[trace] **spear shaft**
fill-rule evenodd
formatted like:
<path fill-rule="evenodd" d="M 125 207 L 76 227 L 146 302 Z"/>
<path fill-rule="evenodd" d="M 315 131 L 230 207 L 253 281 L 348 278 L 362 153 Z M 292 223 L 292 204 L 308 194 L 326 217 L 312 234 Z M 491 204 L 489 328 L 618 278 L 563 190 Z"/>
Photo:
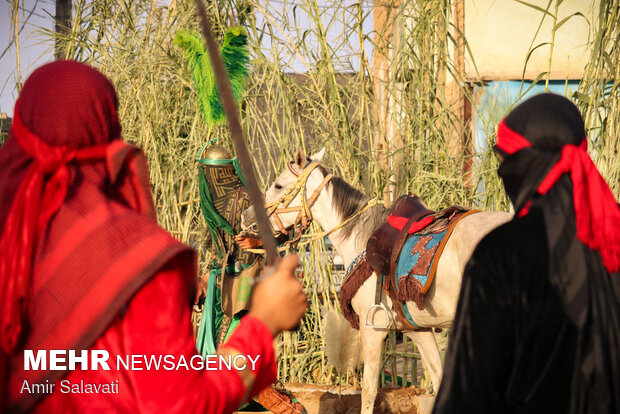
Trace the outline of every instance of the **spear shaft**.
<path fill-rule="evenodd" d="M 209 55 L 221 101 L 228 123 L 237 158 L 241 167 L 246 183 L 246 189 L 254 209 L 260 237 L 263 247 L 266 252 L 266 263 L 267 267 L 273 267 L 279 259 L 276 241 L 271 230 L 271 225 L 265 210 L 262 195 L 259 189 L 253 165 L 244 136 L 229 79 L 209 22 L 206 13 L 202 0 L 194 0 L 200 20 L 202 32 Z"/>

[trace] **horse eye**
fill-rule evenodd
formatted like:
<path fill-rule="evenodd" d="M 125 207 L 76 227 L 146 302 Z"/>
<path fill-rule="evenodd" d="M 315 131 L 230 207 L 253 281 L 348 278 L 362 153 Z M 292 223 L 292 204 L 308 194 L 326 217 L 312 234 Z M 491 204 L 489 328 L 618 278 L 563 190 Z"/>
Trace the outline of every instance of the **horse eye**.
<path fill-rule="evenodd" d="M 279 190 L 283 188 L 282 186 L 276 183 L 274 187 L 276 190 Z"/>

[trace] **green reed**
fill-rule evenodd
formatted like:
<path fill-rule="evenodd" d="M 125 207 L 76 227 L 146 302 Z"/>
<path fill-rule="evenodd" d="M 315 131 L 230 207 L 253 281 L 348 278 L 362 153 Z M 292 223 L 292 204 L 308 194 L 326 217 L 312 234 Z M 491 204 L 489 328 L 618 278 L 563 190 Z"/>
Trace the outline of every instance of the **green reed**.
<path fill-rule="evenodd" d="M 390 191 L 396 196 L 408 191 L 420 195 L 432 209 L 457 204 L 507 211 L 508 202 L 496 173 L 497 162 L 491 150 L 496 120 L 485 123 L 488 141 L 484 151 L 473 155 L 463 150 L 461 132 L 468 130 L 451 98 L 457 93 L 476 105 L 472 90 L 448 51 L 458 40 L 449 0 L 405 0 L 393 11 L 395 36 L 388 50 L 371 29 L 372 11 L 368 2 L 351 2 L 307 0 L 284 1 L 226 0 L 206 2 L 216 35 L 222 36 L 227 26 L 239 24 L 248 29 L 252 61 L 251 77 L 240 107 L 242 121 L 262 187 L 266 189 L 300 146 L 309 154 L 326 146 L 325 166 L 371 196 L 381 198 Z M 230 147 L 230 140 L 226 125 L 208 129 L 199 115 L 189 68 L 172 39 L 178 30 L 198 30 L 198 23 L 191 0 L 171 0 L 166 4 L 156 0 L 76 0 L 72 27 L 64 35 L 43 31 L 50 44 L 62 40 L 67 56 L 96 66 L 110 78 L 118 91 L 124 139 L 142 148 L 147 155 L 159 223 L 180 240 L 198 249 L 201 273 L 209 259 L 209 237 L 199 208 L 196 153 L 203 143 L 218 136 Z M 584 113 L 592 146 L 593 157 L 617 196 L 620 192 L 619 120 L 619 0 L 602 1 L 592 57 L 576 99 Z M 335 288 L 341 277 L 332 266 L 333 254 L 321 240 L 301 254 L 305 276 L 302 280 L 310 298 L 308 312 L 298 331 L 284 333 L 278 342 L 280 380 L 322 384 L 339 382 L 322 351 L 320 307 L 339 309 Z M 375 78 L 369 44 L 388 58 L 387 101 L 390 105 L 388 131 L 376 111 Z M 359 372 L 348 374 L 344 381 L 359 384 Z M 334 27 L 341 27 L 341 35 L 334 39 L 327 36 Z M 472 175 L 464 174 L 463 164 L 473 165 Z M 498 118 L 508 109 L 500 105 L 496 107 Z M 311 233 L 320 231 L 314 224 Z"/>

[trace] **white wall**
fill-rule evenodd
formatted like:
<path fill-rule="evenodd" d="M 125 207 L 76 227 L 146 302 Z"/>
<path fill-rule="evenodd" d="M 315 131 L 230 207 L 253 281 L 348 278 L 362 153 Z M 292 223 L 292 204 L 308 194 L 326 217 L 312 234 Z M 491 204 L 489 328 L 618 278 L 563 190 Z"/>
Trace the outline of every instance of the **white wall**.
<path fill-rule="evenodd" d="M 518 80 L 522 78 L 525 62 L 529 51 L 542 43 L 551 42 L 553 23 L 553 16 L 546 15 L 542 25 L 536 36 L 538 27 L 544 14 L 539 11 L 513 0 L 465 0 L 465 32 L 478 72 L 468 57 L 466 61 L 466 77 L 473 80 Z M 551 66 L 551 79 L 580 79 L 589 57 L 589 44 L 593 39 L 593 34 L 596 27 L 600 0 L 564 0 L 558 10 L 557 24 L 570 15 L 579 12 L 586 17 L 573 16 L 556 31 Z M 524 78 L 532 79 L 549 68 L 550 45 L 544 45 L 533 51 L 527 65 Z M 545 9 L 550 0 L 522 0 Z M 551 15 L 555 14 L 556 0 L 552 0 L 549 10 Z"/>

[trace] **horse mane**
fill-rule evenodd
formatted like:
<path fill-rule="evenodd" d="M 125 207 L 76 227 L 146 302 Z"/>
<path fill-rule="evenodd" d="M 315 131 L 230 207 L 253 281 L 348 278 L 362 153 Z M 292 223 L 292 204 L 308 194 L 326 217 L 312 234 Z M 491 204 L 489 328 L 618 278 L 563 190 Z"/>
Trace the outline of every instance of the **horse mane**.
<path fill-rule="evenodd" d="M 331 186 L 333 195 L 334 207 L 340 216 L 341 221 L 345 221 L 366 206 L 370 198 L 359 190 L 348 183 L 340 177 L 335 176 L 328 182 L 327 189 Z M 346 224 L 341 229 L 341 233 L 344 238 L 349 238 L 356 227 L 361 223 L 363 227 L 359 229 L 358 237 L 367 235 L 368 239 L 374 230 L 385 221 L 387 209 L 379 204 L 369 209 L 360 215 L 356 220 L 352 220 Z M 317 165 L 317 169 L 325 176 L 329 173 L 327 169 L 321 165 Z"/>

